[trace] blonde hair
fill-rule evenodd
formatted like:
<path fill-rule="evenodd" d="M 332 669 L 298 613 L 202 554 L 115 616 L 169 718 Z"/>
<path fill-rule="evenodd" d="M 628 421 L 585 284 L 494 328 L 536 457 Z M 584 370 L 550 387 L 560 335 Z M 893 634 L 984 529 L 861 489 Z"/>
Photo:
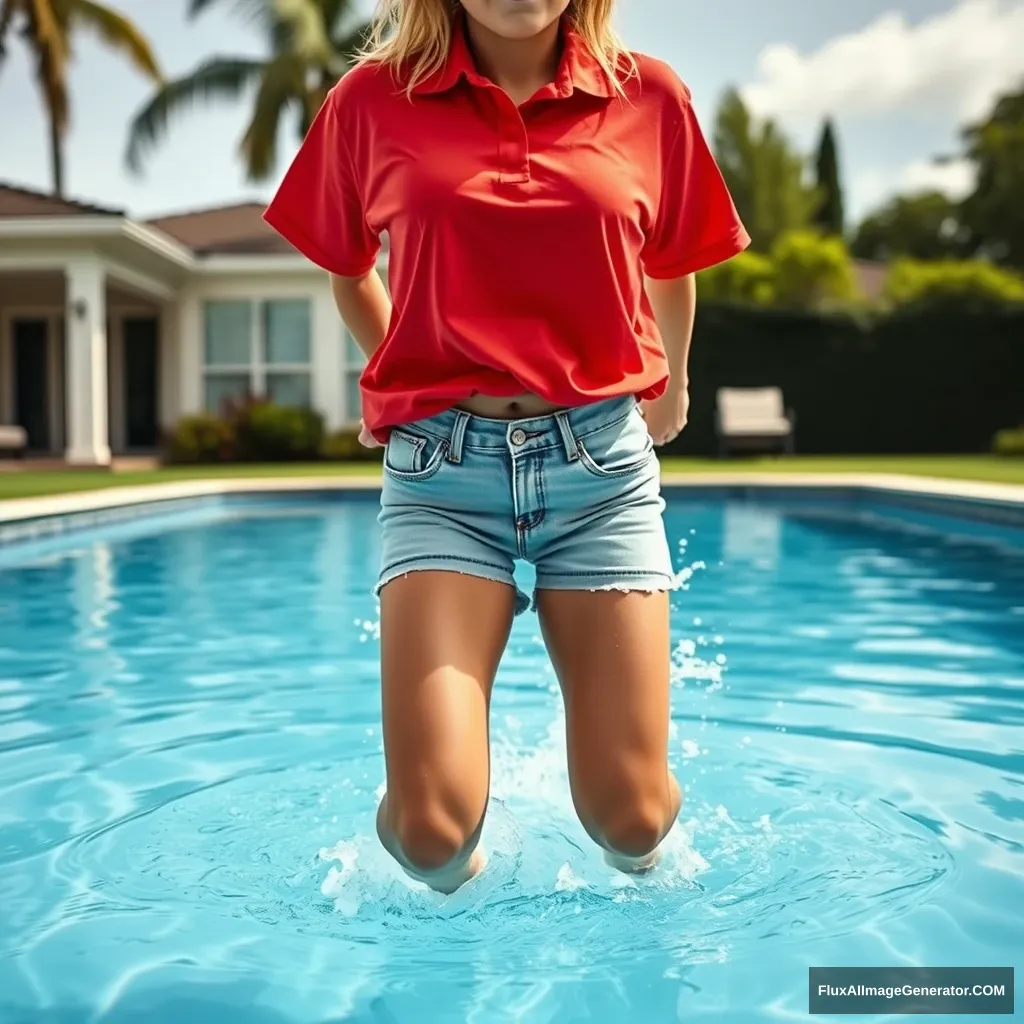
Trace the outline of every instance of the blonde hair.
<path fill-rule="evenodd" d="M 440 71 L 447 61 L 455 18 L 459 5 L 458 0 L 379 0 L 366 46 L 357 54 L 360 61 L 382 64 L 396 71 L 400 68 L 409 69 L 406 90 L 410 94 L 418 83 Z M 635 61 L 612 27 L 613 0 L 570 0 L 566 16 L 616 91 L 625 94 L 618 72 L 625 71 L 628 77 L 637 73 Z"/>

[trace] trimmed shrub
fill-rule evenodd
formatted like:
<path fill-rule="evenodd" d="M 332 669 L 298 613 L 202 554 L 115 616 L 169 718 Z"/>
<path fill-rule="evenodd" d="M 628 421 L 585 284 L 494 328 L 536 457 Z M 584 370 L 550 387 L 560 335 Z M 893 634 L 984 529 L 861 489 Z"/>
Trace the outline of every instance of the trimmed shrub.
<path fill-rule="evenodd" d="M 166 448 L 167 461 L 173 464 L 210 464 L 228 460 L 233 456 L 234 435 L 230 424 L 208 412 L 185 417 L 178 422 L 167 439 Z"/>
<path fill-rule="evenodd" d="M 891 265 L 885 287 L 886 298 L 896 306 L 967 304 L 997 306 L 1024 303 L 1024 277 L 1011 271 L 981 260 L 924 262 L 911 260 L 898 260 Z"/>
<path fill-rule="evenodd" d="M 727 261 L 701 272 L 698 276 L 698 287 L 699 301 L 767 306 L 774 305 L 775 298 L 774 268 L 770 259 L 748 249 Z"/>
<path fill-rule="evenodd" d="M 995 454 L 1010 457 L 1024 457 L 1024 426 L 1003 430 L 997 433 L 993 441 L 993 450 Z"/>
<path fill-rule="evenodd" d="M 859 297 L 852 259 L 844 240 L 836 237 L 824 237 L 813 231 L 794 231 L 783 235 L 775 244 L 771 253 L 774 275 L 775 304 L 783 308 L 804 309 L 845 305 L 853 302 Z"/>
<path fill-rule="evenodd" d="M 356 429 L 345 429 L 331 434 L 325 438 L 321 447 L 321 455 L 325 460 L 345 462 L 350 461 L 381 461 L 383 456 L 383 448 L 367 448 L 360 444 L 358 438 L 360 430 Z"/>
<path fill-rule="evenodd" d="M 823 236 L 812 230 L 786 232 L 776 242 L 768 256 L 747 249 L 726 262 L 699 273 L 698 290 L 700 299 L 713 302 L 799 310 L 852 305 L 859 297 L 853 263 L 845 243 L 841 238 Z"/>
<path fill-rule="evenodd" d="M 236 456 L 240 461 L 259 462 L 280 462 L 314 460 L 319 457 L 324 436 L 324 424 L 322 416 L 317 412 L 307 408 L 282 406 L 259 401 L 246 404 L 236 411 L 233 425 L 236 445 Z"/>

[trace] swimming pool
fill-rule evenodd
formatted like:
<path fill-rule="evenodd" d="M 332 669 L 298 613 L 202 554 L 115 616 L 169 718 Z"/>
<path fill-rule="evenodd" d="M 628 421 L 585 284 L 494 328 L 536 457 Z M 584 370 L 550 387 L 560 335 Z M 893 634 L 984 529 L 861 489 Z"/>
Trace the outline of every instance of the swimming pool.
<path fill-rule="evenodd" d="M 0 567 L 0 1014 L 3 1024 L 152 1021 L 265 1024 L 491 1022 L 763 1021 L 806 1016 L 809 965 L 1024 965 L 1024 530 L 800 493 L 708 494 L 672 496 L 666 520 L 686 588 L 674 598 L 675 675 L 672 754 L 687 802 L 662 870 L 646 880 L 613 877 L 576 823 L 568 797 L 557 690 L 532 614 L 518 620 L 494 695 L 494 795 L 485 835 L 492 858 L 488 872 L 448 900 L 403 881 L 371 837 L 383 767 L 378 719 L 378 613 L 369 593 L 379 558 L 373 495 L 193 503 L 165 516 L 6 549 Z"/>

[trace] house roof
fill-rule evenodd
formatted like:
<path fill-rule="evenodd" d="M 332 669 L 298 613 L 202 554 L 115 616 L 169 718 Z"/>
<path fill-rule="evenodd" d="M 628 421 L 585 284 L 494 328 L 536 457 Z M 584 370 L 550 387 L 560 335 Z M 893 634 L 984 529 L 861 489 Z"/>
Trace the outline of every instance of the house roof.
<path fill-rule="evenodd" d="M 266 204 L 255 202 L 239 204 L 164 216 L 146 221 L 147 225 L 166 233 L 191 249 L 198 255 L 219 254 L 274 254 L 295 252 L 291 246 L 262 219 Z"/>
<path fill-rule="evenodd" d="M 226 206 L 191 211 L 154 218 L 140 223 L 161 231 L 198 255 L 221 254 L 271 254 L 294 253 L 292 247 L 263 220 L 265 204 L 258 202 L 245 202 Z M 126 211 L 51 195 L 11 183 L 0 181 L 0 219 L 35 218 L 47 217 L 64 218 L 87 215 L 100 215 L 129 219 Z"/>
<path fill-rule="evenodd" d="M 65 217 L 85 215 L 102 215 L 124 217 L 124 211 L 75 200 L 58 197 L 7 182 L 0 182 L 0 218 L 37 217 Z"/>
<path fill-rule="evenodd" d="M 866 298 L 873 301 L 881 298 L 884 293 L 888 270 L 887 264 L 880 262 L 861 260 L 854 260 L 854 266 L 855 272 L 861 291 Z"/>

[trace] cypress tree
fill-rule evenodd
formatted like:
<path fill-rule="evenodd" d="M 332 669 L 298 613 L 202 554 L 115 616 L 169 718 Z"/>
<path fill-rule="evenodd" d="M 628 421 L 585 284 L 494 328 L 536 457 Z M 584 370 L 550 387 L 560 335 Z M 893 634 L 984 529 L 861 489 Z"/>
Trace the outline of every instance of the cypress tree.
<path fill-rule="evenodd" d="M 816 159 L 816 183 L 819 195 L 819 203 L 815 219 L 816 224 L 826 235 L 842 236 L 845 228 L 844 203 L 840 178 L 835 128 L 831 119 L 827 119 L 824 125 Z"/>

